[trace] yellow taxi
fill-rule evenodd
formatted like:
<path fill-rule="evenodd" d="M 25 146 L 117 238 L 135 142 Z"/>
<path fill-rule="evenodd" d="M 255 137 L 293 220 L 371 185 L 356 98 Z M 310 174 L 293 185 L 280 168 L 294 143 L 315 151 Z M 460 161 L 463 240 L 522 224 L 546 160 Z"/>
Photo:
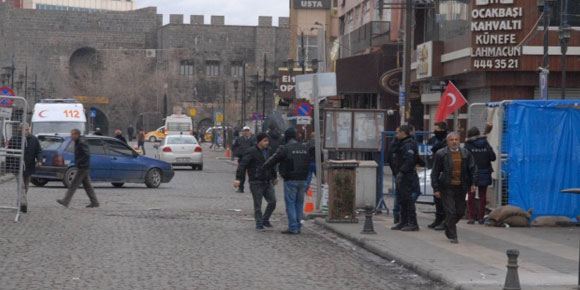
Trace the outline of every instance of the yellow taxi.
<path fill-rule="evenodd" d="M 157 142 L 161 141 L 166 137 L 166 133 L 165 126 L 163 126 L 154 131 L 148 132 L 145 136 L 145 140 L 149 141 L 150 142 Z"/>

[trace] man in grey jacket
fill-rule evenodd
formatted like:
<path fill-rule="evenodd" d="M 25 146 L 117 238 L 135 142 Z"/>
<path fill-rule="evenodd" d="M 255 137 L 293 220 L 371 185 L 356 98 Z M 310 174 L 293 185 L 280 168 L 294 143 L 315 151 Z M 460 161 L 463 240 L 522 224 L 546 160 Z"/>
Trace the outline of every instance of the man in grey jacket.
<path fill-rule="evenodd" d="M 446 136 L 448 147 L 436 151 L 433 168 L 431 174 L 431 181 L 435 196 L 442 199 L 443 206 L 445 210 L 445 219 L 443 223 L 445 227 L 445 234 L 451 243 L 458 243 L 456 224 L 460 221 L 465 212 L 466 206 L 466 195 L 469 190 L 474 191 L 477 184 L 477 168 L 473 156 L 468 150 L 459 147 L 459 137 L 457 133 L 451 133 Z"/>

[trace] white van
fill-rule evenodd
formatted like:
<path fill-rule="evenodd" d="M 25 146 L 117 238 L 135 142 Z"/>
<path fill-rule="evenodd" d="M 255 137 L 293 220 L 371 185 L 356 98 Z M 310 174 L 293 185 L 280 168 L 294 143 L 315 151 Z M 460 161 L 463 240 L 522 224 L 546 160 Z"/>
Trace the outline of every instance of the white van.
<path fill-rule="evenodd" d="M 193 134 L 193 123 L 191 117 L 183 114 L 179 115 L 174 113 L 166 118 L 165 125 L 166 135 Z"/>
<path fill-rule="evenodd" d="M 65 135 L 70 134 L 72 129 L 79 129 L 83 134 L 86 133 L 86 125 L 87 121 L 83 105 L 79 103 L 74 99 L 45 99 L 35 105 L 32 118 L 32 135 L 47 134 L 54 134 Z"/>

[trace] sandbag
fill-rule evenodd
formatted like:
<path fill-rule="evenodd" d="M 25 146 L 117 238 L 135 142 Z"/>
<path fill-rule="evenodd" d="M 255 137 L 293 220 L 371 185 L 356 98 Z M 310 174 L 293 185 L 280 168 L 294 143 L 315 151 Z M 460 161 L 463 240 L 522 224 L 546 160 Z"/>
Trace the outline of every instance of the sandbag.
<path fill-rule="evenodd" d="M 503 220 L 503 224 L 506 224 L 510 226 L 511 227 L 530 227 L 530 223 L 529 219 L 523 216 L 512 216 Z"/>
<path fill-rule="evenodd" d="M 570 223 L 571 221 L 572 220 L 568 217 L 560 216 L 544 216 L 534 219 L 531 225 L 535 227 L 554 227 L 559 226 L 558 223 Z"/>
<path fill-rule="evenodd" d="M 529 223 L 533 210 L 526 211 L 518 207 L 512 206 L 506 205 L 508 206 L 502 206 L 494 210 L 489 214 L 488 219 L 486 225 L 491 226 L 502 226 L 505 220 L 510 217 L 517 216 L 523 217 L 527 219 Z"/>

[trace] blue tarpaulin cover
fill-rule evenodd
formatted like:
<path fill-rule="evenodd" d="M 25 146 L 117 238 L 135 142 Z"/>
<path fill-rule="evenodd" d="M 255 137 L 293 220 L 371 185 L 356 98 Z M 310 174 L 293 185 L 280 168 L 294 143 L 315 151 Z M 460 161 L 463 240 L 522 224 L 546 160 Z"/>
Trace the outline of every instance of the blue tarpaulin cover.
<path fill-rule="evenodd" d="M 509 179 L 509 204 L 526 209 L 534 208 L 534 217 L 541 216 L 567 216 L 573 218 L 580 214 L 580 195 L 561 193 L 563 189 L 580 187 L 580 100 L 550 100 L 546 101 L 516 101 L 506 104 L 507 137 L 508 146 L 507 150 L 508 160 L 507 172 Z"/>

